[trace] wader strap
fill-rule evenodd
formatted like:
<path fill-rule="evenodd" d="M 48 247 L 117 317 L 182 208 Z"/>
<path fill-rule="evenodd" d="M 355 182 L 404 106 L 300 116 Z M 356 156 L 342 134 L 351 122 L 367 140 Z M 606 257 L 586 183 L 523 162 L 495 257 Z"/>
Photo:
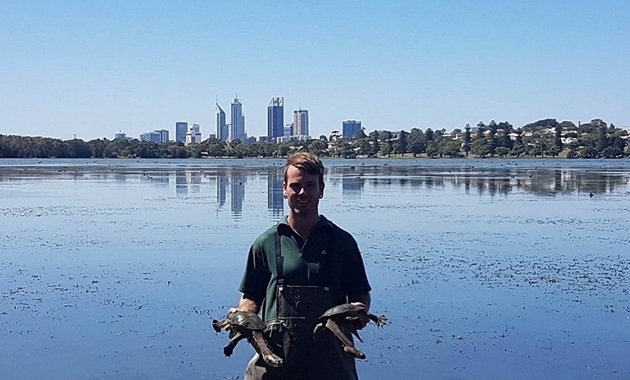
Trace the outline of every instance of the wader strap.
<path fill-rule="evenodd" d="M 332 258 L 330 256 L 333 252 L 335 246 L 334 241 L 335 243 L 334 235 L 335 237 L 334 230 L 332 230 L 330 236 L 328 240 L 327 248 L 323 257 L 321 264 L 323 270 L 322 281 L 321 285 L 325 291 L 330 291 L 331 284 L 331 273 L 332 269 L 330 263 L 332 262 Z"/>
<path fill-rule="evenodd" d="M 275 236 L 275 254 L 276 268 L 277 286 L 281 288 L 284 284 L 283 260 L 281 249 L 281 237 L 279 231 L 276 231 Z"/>

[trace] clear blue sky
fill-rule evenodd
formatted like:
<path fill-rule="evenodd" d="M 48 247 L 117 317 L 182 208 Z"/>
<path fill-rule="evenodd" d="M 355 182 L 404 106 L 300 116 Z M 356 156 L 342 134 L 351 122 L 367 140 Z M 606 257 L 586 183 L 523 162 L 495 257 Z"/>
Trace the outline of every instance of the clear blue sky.
<path fill-rule="evenodd" d="M 539 1 L 417 1 L 234 1 L 86 0 L 69 1 L 0 0 L 0 133 L 88 139 L 113 136 L 119 129 L 136 138 L 139 133 L 165 128 L 173 132 L 175 121 L 199 122 L 204 139 L 215 130 L 215 98 L 227 112 L 236 92 L 242 100 L 248 135 L 266 135 L 266 107 L 273 96 L 285 97 L 285 121 L 292 119 L 293 110 L 299 107 L 309 110 L 312 136 L 327 135 L 346 119 L 360 119 L 366 129 L 409 130 L 413 127 L 451 130 L 481 121 L 509 121 L 516 127 L 543 118 L 586 122 L 597 117 L 621 127 L 630 127 L 630 1 L 543 0 Z"/>

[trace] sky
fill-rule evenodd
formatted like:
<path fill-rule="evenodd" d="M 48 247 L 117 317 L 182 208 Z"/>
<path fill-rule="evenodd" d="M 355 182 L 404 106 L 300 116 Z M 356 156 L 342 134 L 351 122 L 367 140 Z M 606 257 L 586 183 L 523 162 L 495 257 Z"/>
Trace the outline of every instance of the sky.
<path fill-rule="evenodd" d="M 340 130 L 342 120 L 359 119 L 368 133 L 374 130 L 453 129 L 484 122 L 507 121 L 516 127 L 544 118 L 587 122 L 597 117 L 624 129 L 630 127 L 630 1 L 532 0 L 425 1 L 419 0 L 362 1 L 324 0 L 311 1 L 93 0 L 0 0 L 0 133 L 72 139 L 112 138 L 120 130 L 132 137 L 157 129 L 168 129 L 173 137 L 175 121 L 199 123 L 203 139 L 216 132 L 215 101 L 229 114 L 230 104 L 237 93 L 242 102 L 248 136 L 266 135 L 267 107 L 272 97 L 285 97 L 284 123 L 292 121 L 294 109 L 308 109 L 312 137 Z"/>

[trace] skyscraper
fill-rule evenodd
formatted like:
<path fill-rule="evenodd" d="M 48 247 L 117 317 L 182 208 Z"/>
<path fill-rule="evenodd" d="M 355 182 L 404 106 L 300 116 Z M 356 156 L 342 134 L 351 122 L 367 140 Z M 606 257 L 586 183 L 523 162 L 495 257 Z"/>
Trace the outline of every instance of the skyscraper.
<path fill-rule="evenodd" d="M 293 130 L 295 136 L 309 136 L 309 118 L 307 110 L 298 109 L 294 111 L 294 132 Z"/>
<path fill-rule="evenodd" d="M 238 139 L 244 141 L 246 137 L 245 134 L 245 118 L 242 111 L 242 105 L 239 99 L 236 96 L 231 105 L 231 124 L 229 140 L 233 140 Z"/>
<path fill-rule="evenodd" d="M 348 139 L 355 138 L 360 130 L 362 129 L 361 126 L 361 121 L 351 120 L 345 120 L 347 121 L 342 121 L 342 137 Z"/>
<path fill-rule="evenodd" d="M 272 141 L 276 138 L 284 135 L 284 98 L 277 98 L 272 98 L 268 106 L 268 118 L 267 133 L 268 139 Z"/>
<path fill-rule="evenodd" d="M 188 131 L 188 122 L 176 122 L 175 125 L 175 141 L 185 143 L 186 139 L 186 134 Z"/>
<path fill-rule="evenodd" d="M 188 145 L 192 143 L 201 143 L 201 136 L 199 124 L 194 123 L 190 125 L 185 138 L 185 144 Z"/>
<path fill-rule="evenodd" d="M 222 141 L 228 141 L 228 130 L 226 122 L 226 113 L 222 110 L 217 101 L 216 106 L 216 125 L 217 133 L 216 138 Z"/>

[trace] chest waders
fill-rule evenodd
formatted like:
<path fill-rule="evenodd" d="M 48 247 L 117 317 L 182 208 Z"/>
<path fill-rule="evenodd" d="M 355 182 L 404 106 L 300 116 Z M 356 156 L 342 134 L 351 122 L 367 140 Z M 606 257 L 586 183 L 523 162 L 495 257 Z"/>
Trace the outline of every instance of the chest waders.
<path fill-rule="evenodd" d="M 328 243 L 329 250 L 321 252 L 320 263 L 323 274 L 319 285 L 287 285 L 284 280 L 283 259 L 281 248 L 280 233 L 275 233 L 275 263 L 277 283 L 275 291 L 276 295 L 276 319 L 269 322 L 269 338 L 272 350 L 284 360 L 284 365 L 276 368 L 267 366 L 256 354 L 248 364 L 244 380 L 354 380 L 358 379 L 353 358 L 343 350 L 337 339 L 328 330 L 321 333 L 315 338 L 312 332 L 319 318 L 326 310 L 334 305 L 330 287 L 330 275 L 331 271 L 329 253 L 333 244 L 332 238 Z"/>

